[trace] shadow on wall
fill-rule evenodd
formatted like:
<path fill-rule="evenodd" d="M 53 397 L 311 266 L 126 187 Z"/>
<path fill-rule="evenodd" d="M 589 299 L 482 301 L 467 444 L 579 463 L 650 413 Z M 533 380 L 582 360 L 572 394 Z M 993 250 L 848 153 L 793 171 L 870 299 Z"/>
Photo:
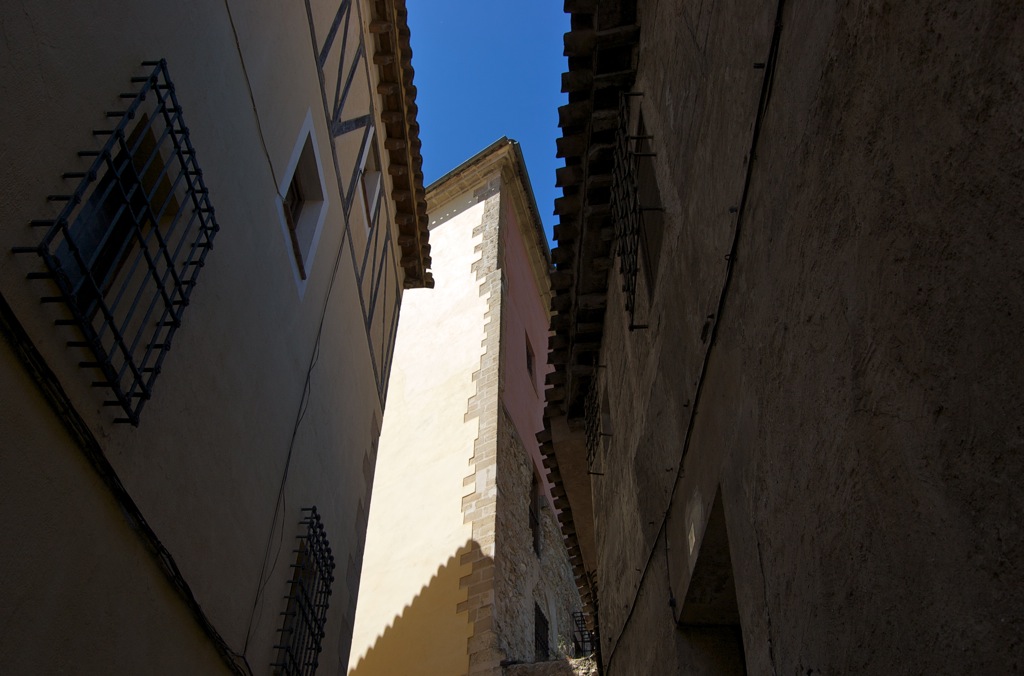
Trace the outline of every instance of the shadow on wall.
<path fill-rule="evenodd" d="M 456 676 L 469 672 L 468 643 L 473 630 L 467 600 L 471 581 L 469 576 L 482 568 L 493 567 L 493 559 L 483 555 L 476 541 L 466 541 L 437 571 L 431 579 L 383 632 L 373 645 L 349 672 L 347 676 Z M 360 599 L 371 604 L 373 599 Z"/>

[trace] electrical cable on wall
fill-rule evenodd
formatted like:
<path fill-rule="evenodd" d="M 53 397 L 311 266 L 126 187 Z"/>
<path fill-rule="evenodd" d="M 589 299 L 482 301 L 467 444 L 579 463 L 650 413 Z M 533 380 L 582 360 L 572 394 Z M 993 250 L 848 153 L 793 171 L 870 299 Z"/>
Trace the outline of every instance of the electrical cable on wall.
<path fill-rule="evenodd" d="M 342 240 L 337 252 L 329 284 L 324 300 L 312 353 L 306 373 L 298 410 L 290 439 L 268 536 L 257 585 L 257 590 L 250 613 L 242 655 L 246 656 L 257 608 L 262 609 L 261 603 L 266 587 L 277 565 L 284 536 L 285 526 L 283 520 L 287 512 L 286 505 L 285 490 L 298 432 L 308 408 L 311 391 L 311 379 L 312 373 L 319 359 L 320 347 L 326 315 L 348 236 L 346 227 L 342 234 Z M 282 519 L 277 549 L 272 565 L 267 569 L 279 515 Z"/>
<path fill-rule="evenodd" d="M 85 458 L 115 499 L 129 527 L 137 534 L 156 561 L 158 566 L 172 587 L 182 599 L 202 631 L 211 641 L 223 660 L 234 673 L 251 676 L 253 672 L 244 656 L 233 651 L 207 617 L 168 549 L 160 540 L 127 490 L 86 422 L 79 413 L 65 390 L 17 318 L 4 296 L 0 292 L 0 331 L 23 367 Z M 239 664 L 239 659 L 246 666 L 244 672 Z"/>
<path fill-rule="evenodd" d="M 720 292 L 715 321 L 711 325 L 709 342 L 702 363 L 678 466 L 677 474 L 659 530 L 648 556 L 628 612 L 620 630 L 614 641 L 610 643 L 607 665 L 610 669 L 618 645 L 633 616 L 648 571 L 658 548 L 658 540 L 666 528 L 668 518 L 682 475 L 684 461 L 689 449 L 698 408 L 711 355 L 717 342 L 717 336 L 731 283 L 753 171 L 754 161 L 763 123 L 773 86 L 782 29 L 782 16 L 785 0 L 778 0 L 773 34 L 766 62 L 755 67 L 764 67 L 765 73 L 763 77 L 757 112 L 755 119 L 744 184 L 740 202 L 736 215 L 736 223 L 729 253 L 726 257 L 726 275 Z M 774 674 L 775 664 L 770 633 L 768 638 L 769 656 Z M 670 601 L 675 600 L 670 589 Z M 672 612 L 675 618 L 675 608 Z"/>

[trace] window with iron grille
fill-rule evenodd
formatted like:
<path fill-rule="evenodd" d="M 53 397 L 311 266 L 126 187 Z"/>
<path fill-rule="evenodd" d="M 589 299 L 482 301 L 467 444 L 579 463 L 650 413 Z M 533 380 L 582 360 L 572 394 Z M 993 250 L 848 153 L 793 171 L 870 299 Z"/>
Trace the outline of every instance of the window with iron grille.
<path fill-rule="evenodd" d="M 584 402 L 584 427 L 588 470 L 592 471 L 598 459 L 599 451 L 607 452 L 612 438 L 612 426 L 607 388 L 601 388 L 596 373 L 592 378 Z"/>
<path fill-rule="evenodd" d="M 126 108 L 105 113 L 115 125 L 92 133 L 105 140 L 99 150 L 79 151 L 78 156 L 92 160 L 86 170 L 63 173 L 63 179 L 78 181 L 72 193 L 48 196 L 48 200 L 63 206 L 56 218 L 32 221 L 32 226 L 46 228 L 37 246 L 14 248 L 15 253 L 37 253 L 45 271 L 29 273 L 29 279 L 46 280 L 55 286 L 55 294 L 42 297 L 42 302 L 61 304 L 68 315 L 54 323 L 74 327 L 79 336 L 66 344 L 89 353 L 78 364 L 99 374 L 92 386 L 108 388 L 113 397 L 103 403 L 125 413 L 115 421 L 137 425 L 142 408 L 152 395 L 152 389 L 218 229 L 213 209 L 165 61 L 142 63 L 151 73 L 130 80 L 139 89 L 119 95 Z"/>
<path fill-rule="evenodd" d="M 635 323 L 638 273 L 643 266 L 648 293 L 652 292 L 662 239 L 662 223 L 660 201 L 655 180 L 652 159 L 656 155 L 651 149 L 652 137 L 646 131 L 642 118 L 638 112 L 635 132 L 631 121 L 632 99 L 643 95 L 637 92 L 623 93 L 620 98 L 619 117 L 613 156 L 613 170 L 611 192 L 611 206 L 615 230 L 617 252 L 619 256 L 626 310 L 630 317 L 629 330 L 647 327 Z"/>
<path fill-rule="evenodd" d="M 550 656 L 549 645 L 549 629 L 548 620 L 538 605 L 535 602 L 535 662 L 539 662 L 548 660 Z"/>
<path fill-rule="evenodd" d="M 588 628 L 587 618 L 584 612 L 580 611 L 576 611 L 572 613 L 573 621 L 573 633 L 572 637 L 574 657 L 582 657 L 594 654 L 597 649 L 597 632 Z"/>
<path fill-rule="evenodd" d="M 296 556 L 289 588 L 288 600 L 280 633 L 280 643 L 275 647 L 278 651 L 277 661 L 272 664 L 275 675 L 288 676 L 312 676 L 316 671 L 325 633 L 324 629 L 333 579 L 334 559 L 321 518 L 315 507 L 303 508 L 306 517 L 299 523 L 306 528 L 305 534 L 299 537 L 297 547 L 293 552 Z"/>
<path fill-rule="evenodd" d="M 593 469 L 600 441 L 601 413 L 597 378 L 593 377 L 584 402 L 584 425 L 586 444 L 588 469 Z"/>

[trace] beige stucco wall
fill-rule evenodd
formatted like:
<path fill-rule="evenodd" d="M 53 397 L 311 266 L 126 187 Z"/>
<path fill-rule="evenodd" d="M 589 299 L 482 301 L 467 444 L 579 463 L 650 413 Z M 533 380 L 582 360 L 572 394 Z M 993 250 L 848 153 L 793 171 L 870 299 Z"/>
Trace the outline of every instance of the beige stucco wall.
<path fill-rule="evenodd" d="M 471 194 L 433 211 L 431 225 L 435 286 L 433 290 L 409 290 L 404 297 L 385 420 L 380 443 L 350 667 L 351 674 L 459 674 L 468 671 L 467 641 L 471 633 L 468 614 L 456 612 L 458 604 L 466 600 L 467 591 L 459 586 L 459 578 L 470 573 L 459 557 L 473 548 L 471 523 L 463 521 L 462 497 L 475 489 L 464 484 L 478 433 L 478 420 L 466 417 L 469 401 L 478 390 L 473 374 L 480 367 L 489 297 L 481 296 L 473 264 L 480 259 L 481 225 L 485 205 Z M 388 627 L 398 627 L 402 631 L 388 633 Z M 409 617 L 421 618 L 422 622 L 410 622 Z"/>
<path fill-rule="evenodd" d="M 342 208 L 338 173 L 347 180 L 354 159 L 342 143 L 332 150 L 313 40 L 323 40 L 340 2 L 312 2 L 313 30 L 304 4 L 229 2 L 183 8 L 157 2 L 80 4 L 19 2 L 6 13 L 0 55 L 0 127 L 8 131 L 0 150 L 4 168 L 0 191 L 0 289 L 160 540 L 166 546 L 209 620 L 233 652 L 244 653 L 255 674 L 270 672 L 302 506 L 318 506 L 337 562 L 320 669 L 338 671 L 347 663 L 376 438 L 379 429 L 393 314 L 403 281 L 392 250 L 368 235 L 358 208 L 349 222 Z M 75 152 L 98 146 L 90 131 L 108 124 L 103 111 L 116 110 L 132 76 L 148 73 L 140 61 L 165 57 L 221 228 L 137 428 L 115 423 L 92 374 L 77 367 L 82 356 L 64 346 L 75 334 L 52 324 L 60 309 L 38 303 L 49 290 L 24 276 L 38 267 L 35 257 L 11 255 L 11 246 L 35 244 L 41 234 L 27 222 L 56 214 L 46 195 L 70 190 L 60 173 L 85 167 Z M 0 441 L 5 466 L 0 565 L 0 656 L 28 672 L 49 673 L 67 667 L 83 674 L 109 654 L 121 672 L 212 673 L 211 648 L 75 447 L 63 437 L 54 411 L 33 401 L 32 387 L 5 356 Z M 296 286 L 289 243 L 282 233 L 277 201 L 301 128 L 310 118 L 326 187 L 327 215 L 305 289 Z M 375 75 L 364 59 L 345 115 L 368 112 Z M 351 58 L 369 19 L 369 2 L 355 3 L 346 50 Z M 375 295 L 367 260 L 390 260 L 386 289 Z M 19 525 L 34 504 L 56 525 L 28 530 Z M 50 649 L 28 649 L 45 638 Z"/>
<path fill-rule="evenodd" d="M 537 233 L 514 142 L 502 139 L 437 182 L 429 194 L 436 289 L 406 292 L 395 360 L 379 454 L 350 669 L 350 676 L 407 674 L 499 676 L 503 661 L 533 659 L 534 602 L 551 618 L 551 651 L 568 635 L 570 612 L 580 604 L 550 501 L 542 512 L 543 556 L 534 554 L 529 521 L 532 476 L 540 476 L 535 434 L 540 428 L 547 331 L 547 258 Z M 535 352 L 533 383 L 525 362 L 527 334 Z"/>
<path fill-rule="evenodd" d="M 4 556 L 0 556 L 0 579 L 4 588 L 0 600 L 0 625 L 3 629 L 0 653 L 4 674 L 54 673 L 109 674 L 114 665 L 125 673 L 149 673 L 159 664 L 163 673 L 226 674 L 225 665 L 203 635 L 120 512 L 116 502 L 62 427 L 39 423 L 50 419 L 50 410 L 4 340 L 0 343 L 0 426 L 5 438 L 0 456 L 0 508 Z M 116 632 L 109 640 L 100 640 L 104 631 Z"/>

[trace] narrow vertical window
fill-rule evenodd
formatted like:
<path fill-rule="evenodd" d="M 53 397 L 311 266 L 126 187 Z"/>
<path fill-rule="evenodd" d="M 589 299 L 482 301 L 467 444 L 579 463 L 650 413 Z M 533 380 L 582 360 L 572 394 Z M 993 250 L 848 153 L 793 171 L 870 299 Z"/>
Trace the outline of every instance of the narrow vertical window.
<path fill-rule="evenodd" d="M 535 602 L 535 662 L 547 661 L 550 657 L 549 644 L 549 629 L 548 620 L 539 606 Z"/>
<path fill-rule="evenodd" d="M 325 199 L 319 171 L 313 148 L 312 138 L 307 135 L 293 173 L 282 201 L 283 212 L 287 225 L 294 258 L 301 279 L 307 279 L 312 256 L 312 249 L 319 222 L 319 215 Z"/>
<path fill-rule="evenodd" d="M 305 120 L 300 130 L 286 171 L 278 188 L 278 209 L 280 221 L 290 255 L 294 277 L 301 297 L 304 293 L 306 282 L 310 275 L 328 207 L 327 191 L 312 121 L 312 111 L 307 111 Z"/>
<path fill-rule="evenodd" d="M 535 360 L 535 356 L 527 333 L 525 339 L 525 344 L 526 366 L 528 374 L 536 390 Z"/>

